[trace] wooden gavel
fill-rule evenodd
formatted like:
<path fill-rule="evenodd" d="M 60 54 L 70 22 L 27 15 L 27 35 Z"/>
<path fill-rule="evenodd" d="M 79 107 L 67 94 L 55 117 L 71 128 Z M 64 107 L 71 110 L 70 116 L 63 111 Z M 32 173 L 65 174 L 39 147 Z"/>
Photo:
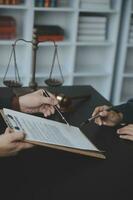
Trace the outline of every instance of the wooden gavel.
<path fill-rule="evenodd" d="M 57 95 L 56 96 L 56 97 L 59 102 L 60 107 L 62 112 L 69 112 L 73 109 L 71 109 L 73 99 L 74 100 L 87 100 L 92 96 L 88 95 L 84 95 L 69 97 L 71 96 L 66 96 L 63 94 L 59 94 Z"/>

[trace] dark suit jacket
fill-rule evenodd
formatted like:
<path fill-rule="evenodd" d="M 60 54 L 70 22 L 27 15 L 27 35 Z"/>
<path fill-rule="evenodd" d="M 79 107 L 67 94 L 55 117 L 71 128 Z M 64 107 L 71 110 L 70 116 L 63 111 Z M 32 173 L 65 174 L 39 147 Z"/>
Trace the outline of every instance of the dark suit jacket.
<path fill-rule="evenodd" d="M 12 99 L 14 95 L 12 91 L 12 89 L 8 88 L 2 88 L 0 91 L 0 109 L 5 108 L 3 107 L 10 108 L 11 108 L 11 105 Z"/>
<path fill-rule="evenodd" d="M 127 124 L 132 123 L 133 123 L 133 99 L 130 99 L 127 103 L 116 106 L 115 107 L 116 110 L 122 112 L 123 114 L 123 122 L 125 123 L 129 123 Z"/>

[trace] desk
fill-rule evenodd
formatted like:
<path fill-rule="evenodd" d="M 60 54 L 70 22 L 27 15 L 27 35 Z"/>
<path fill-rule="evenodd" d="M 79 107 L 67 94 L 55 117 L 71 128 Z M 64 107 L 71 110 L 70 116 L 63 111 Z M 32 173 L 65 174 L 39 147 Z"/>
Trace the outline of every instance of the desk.
<path fill-rule="evenodd" d="M 116 133 L 116 128 L 105 127 L 105 126 L 100 127 L 92 122 L 90 124 L 83 128 L 83 132 L 87 135 L 98 148 L 105 151 L 106 156 L 106 160 L 102 160 L 90 157 L 82 156 L 66 152 L 51 149 L 42 147 L 36 147 L 32 149 L 21 152 L 17 157 L 11 158 L 3 158 L 0 165 L 5 171 L 5 163 L 7 168 L 9 167 L 8 162 L 10 162 L 10 169 L 15 181 L 13 182 L 16 193 L 16 199 L 37 200 L 86 200 L 84 199 L 91 200 L 108 200 L 121 199 L 128 200 L 133 199 L 133 193 L 132 189 L 133 185 L 133 143 L 119 139 Z M 90 116 L 96 106 L 110 103 L 105 99 L 94 89 L 90 86 L 66 86 L 56 89 L 56 92 L 62 92 L 69 96 L 74 95 L 79 95 L 90 94 L 91 98 L 87 101 L 79 103 L 75 101 L 76 111 L 74 112 L 65 114 L 68 121 L 73 125 L 77 126 L 88 117 Z M 18 184 L 14 184 L 16 180 Z"/>

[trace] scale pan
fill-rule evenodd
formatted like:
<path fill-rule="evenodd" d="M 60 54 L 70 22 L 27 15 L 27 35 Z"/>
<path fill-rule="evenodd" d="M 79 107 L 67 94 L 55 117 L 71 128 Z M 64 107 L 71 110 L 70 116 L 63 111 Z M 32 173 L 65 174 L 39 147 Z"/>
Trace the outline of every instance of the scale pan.
<path fill-rule="evenodd" d="M 44 81 L 46 82 L 45 83 L 49 86 L 53 87 L 60 86 L 64 83 L 63 82 L 57 79 L 48 79 Z"/>
<path fill-rule="evenodd" d="M 10 88 L 15 87 L 15 88 L 22 87 L 22 84 L 20 82 L 12 80 L 4 80 L 3 83 L 4 85 Z"/>

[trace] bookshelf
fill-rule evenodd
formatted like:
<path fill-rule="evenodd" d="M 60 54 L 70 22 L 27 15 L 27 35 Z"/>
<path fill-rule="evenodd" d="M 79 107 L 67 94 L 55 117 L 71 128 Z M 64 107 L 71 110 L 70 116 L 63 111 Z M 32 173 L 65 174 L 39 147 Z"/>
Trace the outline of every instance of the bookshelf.
<path fill-rule="evenodd" d="M 57 42 L 60 62 L 64 78 L 64 85 L 91 85 L 99 91 L 102 95 L 108 99 L 111 97 L 111 90 L 113 79 L 113 75 L 116 51 L 117 44 L 121 10 L 121 6 L 122 0 L 98 0 L 103 2 L 101 4 L 94 4 L 90 3 L 90 5 L 84 6 L 83 0 L 59 0 L 60 4 L 55 7 L 48 7 L 36 6 L 35 1 L 31 0 L 23 0 L 20 5 L 0 5 L 0 11 L 1 15 L 9 15 L 14 17 L 17 22 L 17 38 L 23 38 L 30 41 L 32 38 L 33 28 L 34 24 L 53 25 L 59 25 L 65 30 L 65 36 L 63 41 Z M 92 17 L 101 17 L 106 19 L 106 38 L 103 40 L 79 40 L 78 37 L 80 17 L 86 15 Z M 45 85 L 44 80 L 46 80 L 49 76 L 53 47 L 50 42 L 40 43 L 37 53 L 36 80 L 39 86 Z M 17 46 L 17 53 L 18 65 L 20 77 L 24 86 L 28 86 L 31 78 L 32 58 L 32 49 L 31 45 L 19 42 Z M 0 68 L 0 84 L 2 87 L 2 80 L 7 64 L 11 46 L 13 40 L 0 40 L 0 61 L 1 59 Z M 55 70 L 53 76 L 58 78 L 59 74 L 55 65 Z M 11 70 L 9 77 L 13 76 L 13 71 Z M 98 24 L 97 20 L 95 23 Z"/>
<path fill-rule="evenodd" d="M 125 102 L 129 99 L 133 97 L 133 92 L 132 88 L 133 82 L 133 64 L 132 60 L 133 50 L 133 38 L 132 40 L 133 31 L 132 26 L 133 28 L 133 0 L 126 0 L 128 1 L 123 1 L 123 3 L 122 10 L 123 8 L 121 23 L 120 33 L 119 44 L 118 49 L 116 66 L 113 89 L 113 99 L 112 101 L 116 104 L 124 103 Z"/>

